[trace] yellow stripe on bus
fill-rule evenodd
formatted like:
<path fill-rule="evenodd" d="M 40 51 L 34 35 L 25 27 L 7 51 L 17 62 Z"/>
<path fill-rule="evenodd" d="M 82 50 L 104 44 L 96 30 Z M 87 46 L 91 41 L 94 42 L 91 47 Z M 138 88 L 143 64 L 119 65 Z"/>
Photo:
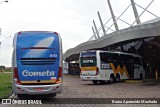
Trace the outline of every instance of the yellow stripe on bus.
<path fill-rule="evenodd" d="M 35 83 L 55 83 L 56 81 L 56 79 L 51 79 L 53 80 L 40 80 L 39 82 L 37 81 L 21 81 L 22 84 L 26 84 Z"/>
<path fill-rule="evenodd" d="M 114 75 L 116 75 L 119 71 L 122 76 L 124 73 L 124 71 L 129 79 L 130 77 L 127 70 L 125 64 L 121 70 L 121 68 L 119 64 L 117 68 L 117 70 L 112 62 L 111 64 L 110 62 L 110 65 L 113 71 L 114 71 Z"/>
<path fill-rule="evenodd" d="M 96 72 L 97 67 L 81 67 L 81 71 L 94 71 L 95 70 Z"/>

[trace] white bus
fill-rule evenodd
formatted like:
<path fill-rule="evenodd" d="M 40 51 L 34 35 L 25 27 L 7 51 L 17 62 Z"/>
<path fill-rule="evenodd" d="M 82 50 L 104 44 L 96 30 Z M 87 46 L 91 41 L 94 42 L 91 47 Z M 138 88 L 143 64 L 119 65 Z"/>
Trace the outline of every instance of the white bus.
<path fill-rule="evenodd" d="M 62 43 L 61 38 L 57 32 L 41 31 L 22 31 L 24 32 L 19 32 L 15 34 L 13 41 L 13 54 L 12 58 L 13 76 L 13 92 L 19 97 L 21 97 L 25 95 L 43 95 L 56 96 L 56 93 L 61 93 L 62 89 L 62 68 L 63 64 L 62 59 Z"/>
<path fill-rule="evenodd" d="M 116 82 L 126 79 L 140 79 L 145 78 L 145 71 L 143 65 L 143 57 L 139 55 L 120 52 L 101 51 L 97 50 L 92 50 L 88 51 L 85 51 L 81 53 L 80 54 L 80 64 L 81 72 L 80 76 L 82 80 L 94 81 L 92 82 L 95 84 L 101 84 L 107 82 L 111 82 L 109 83 Z"/>

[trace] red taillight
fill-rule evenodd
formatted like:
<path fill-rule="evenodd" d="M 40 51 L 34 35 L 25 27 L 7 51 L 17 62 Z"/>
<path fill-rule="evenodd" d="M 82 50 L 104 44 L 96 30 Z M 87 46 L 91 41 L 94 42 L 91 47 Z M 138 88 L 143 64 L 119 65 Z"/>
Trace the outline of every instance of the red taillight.
<path fill-rule="evenodd" d="M 59 67 L 58 75 L 58 79 L 57 79 L 56 83 L 61 83 L 62 81 L 62 67 Z"/>
<path fill-rule="evenodd" d="M 22 33 L 20 32 L 18 32 L 18 35 Z"/>
<path fill-rule="evenodd" d="M 57 35 L 59 34 L 57 32 L 53 32 Z"/>
<path fill-rule="evenodd" d="M 16 66 L 14 69 L 14 78 L 18 78 L 18 70 Z"/>
<path fill-rule="evenodd" d="M 19 79 L 18 72 L 18 70 L 16 66 L 14 69 L 14 76 L 13 80 L 15 83 L 20 85 L 21 83 Z"/>
<path fill-rule="evenodd" d="M 59 67 L 58 75 L 58 79 L 60 77 L 62 77 L 62 67 Z"/>
<path fill-rule="evenodd" d="M 97 66 L 96 71 L 96 75 L 100 74 L 99 73 L 99 68 Z"/>

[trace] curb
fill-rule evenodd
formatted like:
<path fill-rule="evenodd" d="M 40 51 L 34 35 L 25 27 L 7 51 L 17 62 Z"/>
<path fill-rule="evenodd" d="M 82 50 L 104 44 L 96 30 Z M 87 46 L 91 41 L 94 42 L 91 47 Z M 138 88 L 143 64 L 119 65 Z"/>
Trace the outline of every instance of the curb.
<path fill-rule="evenodd" d="M 145 84 L 160 84 L 160 79 L 144 79 L 143 82 Z"/>
<path fill-rule="evenodd" d="M 125 80 L 126 83 L 142 83 L 142 80 Z"/>

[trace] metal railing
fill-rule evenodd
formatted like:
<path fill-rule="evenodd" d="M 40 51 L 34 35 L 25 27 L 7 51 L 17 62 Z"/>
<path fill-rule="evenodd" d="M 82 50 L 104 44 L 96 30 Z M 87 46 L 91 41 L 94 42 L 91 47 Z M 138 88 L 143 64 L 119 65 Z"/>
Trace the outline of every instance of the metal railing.
<path fill-rule="evenodd" d="M 129 3 L 129 7 L 128 5 L 125 10 L 118 16 L 120 17 L 116 17 L 115 15 L 116 20 L 117 21 L 115 22 L 120 21 L 128 25 L 128 27 L 129 27 L 133 26 L 138 19 L 140 19 L 140 17 L 145 13 L 143 12 L 148 12 L 149 13 L 155 17 L 158 18 L 158 16 L 148 10 L 147 10 L 151 5 L 154 1 L 155 0 L 152 0 L 146 7 L 146 8 L 143 7 L 136 3 L 134 4 L 137 6 L 141 8 L 142 9 L 144 10 L 140 13 L 140 14 L 136 20 L 134 20 L 132 24 L 131 24 L 126 21 L 122 19 L 121 18 L 122 15 L 131 7 L 132 3 L 130 5 Z M 107 26 L 108 22 L 112 19 L 112 17 L 108 19 L 103 26 L 108 29 L 104 31 L 106 31 L 106 35 L 108 31 L 111 31 L 111 33 L 117 31 L 113 29 L 112 30 L 112 26 L 115 24 L 113 22 L 108 28 Z M 101 38 L 103 36 L 105 35 L 102 33 L 101 34 L 102 27 L 101 25 L 99 29 L 98 28 L 98 32 Z M 96 38 L 97 40 L 96 35 L 93 34 L 89 39 L 88 41 L 96 40 Z"/>

